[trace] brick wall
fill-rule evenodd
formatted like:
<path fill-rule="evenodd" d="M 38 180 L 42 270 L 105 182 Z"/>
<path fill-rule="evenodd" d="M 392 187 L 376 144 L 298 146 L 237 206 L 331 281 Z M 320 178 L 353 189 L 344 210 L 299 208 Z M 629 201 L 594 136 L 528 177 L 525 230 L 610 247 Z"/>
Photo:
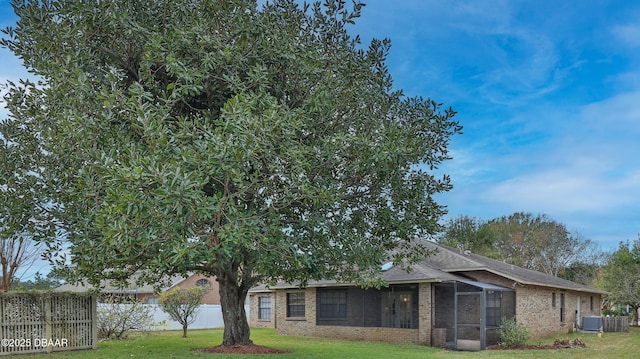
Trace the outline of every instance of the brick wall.
<path fill-rule="evenodd" d="M 211 284 L 211 288 L 204 296 L 201 303 L 204 304 L 220 304 L 219 288 L 219 284 L 214 276 L 209 277 L 202 275 L 194 275 L 187 278 L 175 286 L 178 287 L 190 287 L 195 286 L 198 281 L 202 279 L 208 280 Z"/>
<path fill-rule="evenodd" d="M 318 326 L 311 336 L 318 337 L 357 341 L 373 341 L 394 343 L 407 344 L 419 344 L 419 329 L 406 329 L 392 328 L 370 327 L 355 327 L 333 326 Z"/>
<path fill-rule="evenodd" d="M 271 292 L 261 292 L 259 293 L 249 293 L 249 299 L 250 311 L 249 322 L 250 326 L 258 328 L 276 328 L 275 315 L 275 309 L 276 305 L 275 298 L 275 294 Z M 268 319 L 259 319 L 259 297 L 269 297 L 271 300 L 271 317 Z"/>
<path fill-rule="evenodd" d="M 309 288 L 302 290 L 278 290 L 273 292 L 255 293 L 250 294 L 250 325 L 254 327 L 265 327 L 276 328 L 279 334 L 283 335 L 332 338 L 352 340 L 377 341 L 426 345 L 432 345 L 432 327 L 439 327 L 438 317 L 443 324 L 447 322 L 446 313 L 447 303 L 451 303 L 451 315 L 453 311 L 453 297 L 446 298 L 447 290 L 443 287 L 435 291 L 443 298 L 433 297 L 432 283 L 421 283 L 418 288 L 418 329 L 405 329 L 395 328 L 316 325 L 316 288 Z M 579 299 L 580 303 L 580 317 L 592 315 L 601 315 L 601 295 L 571 291 L 564 291 L 557 289 L 539 286 L 525 286 L 518 284 L 514 286 L 516 291 L 516 319 L 528 328 L 534 338 L 567 332 L 574 326 Z M 302 292 L 305 296 L 305 316 L 301 318 L 287 318 L 287 293 Z M 488 272 L 468 272 L 467 275 L 475 280 L 513 288 L 514 282 Z M 258 320 L 258 296 L 271 296 L 272 311 L 270 320 Z M 565 298 L 565 315 L 564 322 L 560 322 L 560 302 L 562 293 Z M 444 313 L 432 313 L 433 301 L 439 301 L 439 310 Z M 447 341 L 453 340 L 453 331 L 447 330 Z M 551 303 L 555 292 L 555 306 Z"/>
<path fill-rule="evenodd" d="M 431 346 L 432 340 L 432 322 L 433 318 L 432 311 L 432 283 L 420 283 L 418 288 L 419 318 L 418 340 L 417 344 Z"/>
<path fill-rule="evenodd" d="M 516 289 L 516 320 L 528 328 L 534 338 L 542 337 L 569 332 L 580 318 L 576 318 L 576 312 L 578 308 L 578 301 L 580 301 L 580 317 L 592 315 L 601 315 L 601 296 L 597 294 L 558 289 L 547 287 L 516 284 L 513 281 L 488 272 L 468 272 L 464 274 L 476 280 Z M 564 321 L 561 321 L 560 315 L 561 297 L 564 296 Z M 552 301 L 555 294 L 555 307 Z M 590 307 L 593 300 L 593 308 Z"/>
<path fill-rule="evenodd" d="M 430 304 L 431 290 L 431 284 L 420 284 L 418 293 L 419 297 L 419 329 L 409 329 L 374 327 L 367 327 L 316 325 L 316 288 L 309 288 L 305 289 L 305 318 L 287 318 L 286 293 L 301 292 L 298 290 L 279 290 L 274 293 L 275 298 L 271 300 L 275 305 L 275 326 L 279 334 L 284 335 L 331 338 L 359 341 L 380 341 L 385 342 L 429 345 L 431 341 L 431 308 Z M 257 293 L 251 296 L 252 314 L 257 308 Z M 253 325 L 256 315 L 251 315 Z"/>

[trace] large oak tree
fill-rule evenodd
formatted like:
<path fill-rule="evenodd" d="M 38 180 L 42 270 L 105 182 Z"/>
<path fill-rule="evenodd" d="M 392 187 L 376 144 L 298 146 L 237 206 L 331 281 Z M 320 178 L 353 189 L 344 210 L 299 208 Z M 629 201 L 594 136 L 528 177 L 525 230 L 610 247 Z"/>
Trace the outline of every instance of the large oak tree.
<path fill-rule="evenodd" d="M 142 270 L 141 281 L 156 283 L 164 274 L 197 272 L 218 276 L 225 325 L 223 345 L 251 344 L 243 303 L 249 289 L 258 282 L 295 281 L 303 285 L 310 279 L 336 279 L 366 285 L 375 285 L 380 265 L 392 252 L 397 263 L 409 263 L 426 252 L 419 241 L 436 233 L 445 208 L 434 201 L 434 195 L 451 189 L 448 176 L 436 178 L 431 171 L 450 158 L 447 149 L 451 136 L 461 131 L 452 111 L 429 99 L 408 98 L 394 88 L 385 63 L 391 42 L 373 39 L 366 47 L 346 30 L 360 14 L 362 4 L 346 7 L 343 1 L 329 0 L 323 4 L 303 5 L 284 0 L 259 5 L 251 0 L 167 0 L 47 1 L 14 2 L 18 23 L 7 31 L 2 43 L 17 55 L 41 83 L 9 86 L 10 117 L 39 135 L 47 184 L 56 196 L 51 209 L 59 209 L 71 255 L 70 274 L 97 283 L 102 278 L 122 279 Z M 48 243 L 55 250 L 60 244 Z"/>

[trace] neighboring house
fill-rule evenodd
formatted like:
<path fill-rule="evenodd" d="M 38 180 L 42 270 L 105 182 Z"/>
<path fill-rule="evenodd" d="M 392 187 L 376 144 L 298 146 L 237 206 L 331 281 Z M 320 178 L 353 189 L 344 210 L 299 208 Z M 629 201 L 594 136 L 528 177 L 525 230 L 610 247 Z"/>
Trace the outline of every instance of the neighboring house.
<path fill-rule="evenodd" d="M 160 294 L 155 292 L 153 286 L 149 285 L 138 287 L 135 283 L 135 277 L 133 277 L 128 286 L 124 287 L 112 285 L 110 281 L 105 281 L 102 283 L 101 298 L 107 297 L 116 298 L 123 302 L 132 299 L 136 299 L 148 304 L 157 304 Z M 180 287 L 201 286 L 209 289 L 203 298 L 201 304 L 220 304 L 219 289 L 218 283 L 215 277 L 207 277 L 203 275 L 192 275 L 186 278 L 179 276 L 174 276 L 169 279 L 169 285 L 161 288 L 161 293 Z M 93 287 L 85 285 L 75 285 L 65 284 L 55 290 L 58 291 L 83 292 L 93 289 Z"/>
<path fill-rule="evenodd" d="M 112 303 L 119 305 L 125 305 L 133 299 L 141 301 L 150 311 L 155 330 L 182 330 L 182 326 L 161 309 L 158 304 L 159 294 L 181 287 L 201 286 L 209 288 L 209 291 L 205 294 L 197 311 L 194 322 L 189 325 L 189 329 L 207 329 L 223 327 L 224 325 L 219 293 L 219 285 L 215 276 L 209 277 L 201 275 L 191 275 L 186 278 L 179 276 L 172 277 L 167 281 L 169 284 L 161 288 L 160 293 L 154 292 L 154 287 L 149 285 L 139 287 L 135 285 L 136 276 L 132 277 L 129 285 L 124 288 L 112 285 L 109 281 L 104 281 L 100 292 L 98 310 L 103 306 L 106 298 L 110 298 Z M 58 291 L 85 292 L 93 288 L 85 285 L 63 285 L 55 290 Z M 245 304 L 245 311 L 250 319 L 248 300 Z"/>
<path fill-rule="evenodd" d="M 481 256 L 429 242 L 429 246 L 438 250 L 435 254 L 412 266 L 412 272 L 407 272 L 388 264 L 383 267 L 382 274 L 389 286 L 381 289 L 364 289 L 348 284 L 325 281 L 310 282 L 306 288 L 299 288 L 295 285 L 281 283 L 271 287 L 258 286 L 250 290 L 250 324 L 255 327 L 273 327 L 282 335 L 304 336 L 392 342 L 444 347 L 461 350 L 481 350 L 498 343 L 497 331 L 502 318 L 516 318 L 517 322 L 528 328 L 534 338 L 565 332 L 581 327 L 582 316 L 601 315 L 602 295 L 607 293 L 597 289 Z"/>

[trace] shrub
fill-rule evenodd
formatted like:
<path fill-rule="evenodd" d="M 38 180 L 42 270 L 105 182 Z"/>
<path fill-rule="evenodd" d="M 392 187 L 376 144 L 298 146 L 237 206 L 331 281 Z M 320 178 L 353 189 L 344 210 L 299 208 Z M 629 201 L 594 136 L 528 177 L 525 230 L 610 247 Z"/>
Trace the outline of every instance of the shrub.
<path fill-rule="evenodd" d="M 203 297 L 208 289 L 196 286 L 195 287 L 183 288 L 176 288 L 162 294 L 159 303 L 162 310 L 171 316 L 171 318 L 181 324 L 183 328 L 183 338 L 187 338 L 187 331 L 188 325 L 194 322 Z"/>
<path fill-rule="evenodd" d="M 606 309 L 602 311 L 603 316 L 622 317 L 631 315 L 626 310 L 621 308 L 621 309 L 614 310 L 610 309 Z"/>
<path fill-rule="evenodd" d="M 507 319 L 502 317 L 501 328 L 497 331 L 500 339 L 500 345 L 505 348 L 510 347 L 514 347 L 523 346 L 530 337 L 531 336 L 529 332 L 523 325 L 516 323 L 515 318 Z"/>
<path fill-rule="evenodd" d="M 114 339 L 118 340 L 127 338 L 128 334 L 132 331 L 149 332 L 154 324 L 153 319 L 153 308 L 145 305 L 138 300 L 132 300 L 122 304 L 119 300 L 112 298 L 106 298 L 104 302 L 98 304 L 97 313 L 98 339 Z"/>

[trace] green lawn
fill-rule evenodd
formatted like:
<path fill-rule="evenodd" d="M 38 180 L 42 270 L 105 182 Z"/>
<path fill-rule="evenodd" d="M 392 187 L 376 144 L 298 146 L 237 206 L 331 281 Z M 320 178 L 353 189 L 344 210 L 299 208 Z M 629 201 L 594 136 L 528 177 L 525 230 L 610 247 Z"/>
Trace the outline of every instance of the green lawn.
<path fill-rule="evenodd" d="M 62 353 L 18 356 L 25 359 L 64 358 L 112 359 L 117 358 L 234 358 L 268 358 L 272 359 L 289 358 L 461 358 L 575 358 L 586 359 L 609 358 L 640 358 L 640 329 L 632 328 L 630 333 L 605 333 L 601 339 L 593 334 L 559 336 L 565 338 L 582 337 L 588 348 L 575 349 L 523 351 L 511 350 L 507 351 L 457 352 L 412 345 L 397 345 L 381 343 L 359 342 L 280 336 L 271 329 L 252 329 L 252 338 L 256 344 L 294 351 L 290 354 L 270 355 L 252 355 L 248 356 L 212 354 L 194 352 L 190 349 L 216 345 L 222 342 L 222 330 L 197 330 L 189 331 L 189 337 L 185 339 L 181 338 L 181 332 L 173 331 L 156 333 L 149 336 L 138 336 L 124 341 L 112 341 L 100 343 L 96 351 L 81 351 Z M 553 338 L 533 341 L 533 344 L 552 344 Z"/>

